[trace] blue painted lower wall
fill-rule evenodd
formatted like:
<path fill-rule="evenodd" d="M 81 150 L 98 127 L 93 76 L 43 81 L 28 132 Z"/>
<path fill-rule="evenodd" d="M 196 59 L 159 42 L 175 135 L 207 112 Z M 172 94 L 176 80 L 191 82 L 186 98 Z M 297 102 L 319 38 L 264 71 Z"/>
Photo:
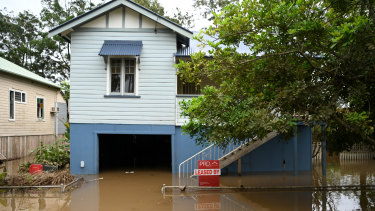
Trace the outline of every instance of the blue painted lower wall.
<path fill-rule="evenodd" d="M 117 134 L 158 135 L 171 135 L 172 169 L 172 173 L 178 173 L 178 164 L 203 149 L 202 147 L 196 146 L 194 140 L 187 135 L 183 135 L 181 128 L 173 125 L 169 126 L 157 125 L 128 125 L 106 124 L 85 124 L 71 123 L 71 164 L 70 166 L 72 174 L 99 174 L 99 147 L 98 134 Z M 292 140 L 285 141 L 275 137 L 275 139 L 260 147 L 242 158 L 242 172 L 273 171 L 280 171 L 284 170 L 289 171 L 293 171 L 294 150 Z M 307 171 L 312 169 L 311 148 L 311 130 L 309 127 L 299 126 L 297 143 L 298 167 L 298 171 Z M 235 162 L 222 171 L 224 172 L 237 172 L 237 163 Z M 84 161 L 85 165 L 82 169 L 80 165 L 81 161 Z M 285 160 L 285 170 L 282 166 L 283 160 Z"/>
<path fill-rule="evenodd" d="M 279 137 L 277 137 L 272 140 L 261 146 L 257 149 L 245 155 L 242 159 L 241 169 L 243 173 L 252 172 L 283 171 L 294 171 L 294 154 L 293 137 L 287 140 L 284 140 Z M 312 147 L 311 143 L 312 136 L 310 127 L 302 126 L 298 126 L 297 141 L 297 171 L 312 171 Z M 238 169 L 237 162 L 234 162 L 222 171 L 224 173 L 237 173 Z"/>

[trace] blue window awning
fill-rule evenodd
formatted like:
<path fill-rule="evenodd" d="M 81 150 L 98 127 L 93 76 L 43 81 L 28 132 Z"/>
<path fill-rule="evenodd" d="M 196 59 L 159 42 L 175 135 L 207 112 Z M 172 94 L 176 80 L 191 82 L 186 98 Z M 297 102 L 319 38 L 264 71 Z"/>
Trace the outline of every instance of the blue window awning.
<path fill-rule="evenodd" d="M 118 40 L 105 40 L 103 45 L 99 53 L 100 56 L 139 56 L 141 52 L 142 46 L 142 41 L 138 41 Z"/>

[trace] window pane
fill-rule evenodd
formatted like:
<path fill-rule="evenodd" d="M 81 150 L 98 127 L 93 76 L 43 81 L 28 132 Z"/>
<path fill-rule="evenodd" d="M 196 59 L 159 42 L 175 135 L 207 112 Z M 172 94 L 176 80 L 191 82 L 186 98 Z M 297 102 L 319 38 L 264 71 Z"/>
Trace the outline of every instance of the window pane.
<path fill-rule="evenodd" d="M 14 119 L 14 91 L 10 91 L 9 100 L 9 109 L 10 107 L 9 112 L 9 119 Z"/>
<path fill-rule="evenodd" d="M 125 59 L 125 69 L 126 73 L 134 73 L 135 69 L 135 60 L 133 59 Z"/>
<path fill-rule="evenodd" d="M 111 59 L 111 73 L 115 73 L 120 74 L 121 72 L 121 59 Z"/>
<path fill-rule="evenodd" d="M 128 93 L 134 93 L 134 74 L 126 74 L 125 77 L 125 92 Z"/>
<path fill-rule="evenodd" d="M 44 107 L 45 107 L 44 103 L 44 99 L 42 98 L 37 98 L 37 118 L 40 119 L 44 119 Z"/>
<path fill-rule="evenodd" d="M 120 90 L 121 84 L 120 86 L 121 80 L 120 81 L 121 76 L 121 59 L 111 59 L 111 92 L 120 92 Z"/>
<path fill-rule="evenodd" d="M 111 92 L 120 92 L 120 74 L 112 74 L 111 79 Z"/>
<path fill-rule="evenodd" d="M 24 93 L 22 93 L 22 102 L 25 103 L 26 101 L 26 94 Z"/>
<path fill-rule="evenodd" d="M 16 90 L 15 95 L 15 101 L 17 102 L 21 102 L 21 92 L 17 92 Z"/>

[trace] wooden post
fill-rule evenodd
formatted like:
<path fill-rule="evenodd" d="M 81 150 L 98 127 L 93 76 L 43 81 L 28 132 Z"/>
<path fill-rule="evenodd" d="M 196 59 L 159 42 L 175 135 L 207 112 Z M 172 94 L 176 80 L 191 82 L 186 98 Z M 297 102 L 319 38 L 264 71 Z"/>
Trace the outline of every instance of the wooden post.
<path fill-rule="evenodd" d="M 293 138 L 294 154 L 294 175 L 296 176 L 298 173 L 298 152 L 297 143 L 297 139 L 298 125 L 297 127 Z"/>
<path fill-rule="evenodd" d="M 238 175 L 241 176 L 242 172 L 242 160 L 240 157 L 238 160 Z"/>
<path fill-rule="evenodd" d="M 325 178 L 326 174 L 326 139 L 325 134 L 326 126 L 325 123 L 322 127 L 322 143 L 321 147 L 322 146 L 321 150 L 322 154 L 321 154 L 322 170 L 322 174 Z"/>

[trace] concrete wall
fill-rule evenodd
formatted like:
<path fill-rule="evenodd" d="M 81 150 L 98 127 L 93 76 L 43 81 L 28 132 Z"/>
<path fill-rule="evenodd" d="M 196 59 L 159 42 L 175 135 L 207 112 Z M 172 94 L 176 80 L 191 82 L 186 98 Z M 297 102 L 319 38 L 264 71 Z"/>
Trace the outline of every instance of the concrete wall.
<path fill-rule="evenodd" d="M 70 123 L 71 133 L 70 135 L 71 139 L 70 145 L 71 153 L 71 160 L 70 166 L 72 174 L 99 174 L 99 151 L 98 134 L 133 134 L 142 135 L 146 134 L 153 135 L 171 135 L 172 145 L 172 149 L 173 147 L 175 130 L 175 126 L 157 125 L 131 125 L 109 124 L 84 124 Z M 80 162 L 85 161 L 85 167 L 83 168 L 80 167 Z M 172 150 L 172 158 L 174 156 Z"/>
<path fill-rule="evenodd" d="M 242 157 L 242 173 L 251 172 L 256 172 L 279 171 L 294 171 L 294 154 L 293 137 L 288 140 L 284 140 L 279 137 L 277 137 L 272 140 L 261 146 L 257 149 Z M 312 171 L 312 155 L 311 128 L 304 126 L 299 126 L 297 136 L 297 161 L 298 171 Z M 237 162 L 234 162 L 229 166 L 221 171 L 224 173 L 237 173 L 238 169 Z M 285 159 L 285 167 L 284 169 L 283 162 Z"/>
<path fill-rule="evenodd" d="M 71 172 L 74 174 L 95 174 L 99 173 L 99 155 L 98 134 L 136 134 L 140 135 L 144 134 L 157 135 L 171 135 L 172 164 L 172 173 L 178 173 L 178 165 L 183 161 L 192 156 L 204 148 L 196 146 L 194 140 L 188 136 L 182 134 L 181 127 L 176 127 L 172 125 L 132 125 L 110 124 L 83 124 L 71 123 Z M 286 160 L 285 171 L 294 171 L 293 160 L 294 162 L 294 148 L 291 140 L 285 141 L 276 138 L 257 149 L 242 158 L 242 172 L 279 171 L 284 171 L 282 163 L 284 159 Z M 300 126 L 297 141 L 298 167 L 298 171 L 309 171 L 312 169 L 311 148 L 311 128 Z M 237 163 L 235 162 L 222 171 L 233 173 L 237 172 Z M 80 167 L 80 161 L 85 161 L 85 168 Z"/>

